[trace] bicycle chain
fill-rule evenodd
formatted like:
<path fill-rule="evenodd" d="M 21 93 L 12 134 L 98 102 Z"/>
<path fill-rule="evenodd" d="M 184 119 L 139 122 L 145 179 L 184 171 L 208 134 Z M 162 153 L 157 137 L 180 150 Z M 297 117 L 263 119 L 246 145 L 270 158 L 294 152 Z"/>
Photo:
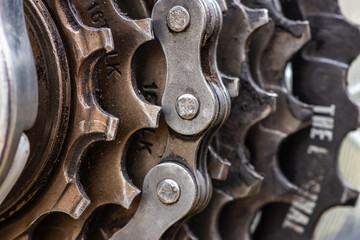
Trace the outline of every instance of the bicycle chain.
<path fill-rule="evenodd" d="M 157 124 L 157 116 L 160 108 L 147 105 L 139 99 L 138 94 L 133 90 L 131 75 L 131 60 L 132 54 L 129 54 L 130 45 L 124 45 L 119 43 L 129 40 L 129 32 L 133 32 L 134 36 L 130 38 L 135 46 L 132 48 L 134 53 L 138 46 L 146 41 L 151 39 L 151 27 L 148 21 L 135 21 L 129 20 L 121 15 L 114 2 L 104 2 L 104 5 L 100 6 L 96 2 L 89 6 L 84 6 L 74 0 L 73 2 L 48 3 L 52 12 L 57 13 L 61 23 L 66 30 L 70 30 L 67 37 L 76 41 L 91 41 L 92 45 L 96 39 L 90 38 L 87 34 L 85 25 L 80 27 L 85 29 L 83 34 L 76 34 L 81 23 L 75 24 L 69 20 L 78 20 L 77 12 L 75 14 L 75 8 L 82 13 L 82 21 L 91 26 L 95 23 L 92 14 L 88 15 L 87 21 L 84 12 L 92 10 L 96 8 L 103 9 L 101 15 L 108 19 L 103 19 L 105 24 L 100 27 L 111 27 L 113 35 L 118 45 L 115 44 L 115 53 L 110 52 L 105 58 L 105 69 L 111 68 L 109 72 L 103 74 L 109 78 L 115 75 L 115 79 L 111 79 L 111 90 L 114 90 L 114 82 L 118 82 L 120 94 L 107 96 L 106 93 L 102 93 L 102 101 L 105 106 L 111 105 L 115 102 L 126 102 L 125 104 L 119 105 L 120 109 L 115 113 L 111 107 L 104 107 L 115 115 L 119 115 L 120 124 L 124 124 L 123 133 L 119 133 L 116 143 L 111 146 L 101 153 L 97 160 L 101 157 L 114 159 L 113 163 L 106 160 L 102 161 L 98 161 L 90 169 L 90 180 L 87 184 L 87 193 L 84 192 L 77 176 L 79 169 L 77 162 L 72 159 L 71 167 L 68 159 L 65 160 L 64 166 L 65 174 L 69 183 L 65 185 L 66 192 L 57 196 L 51 196 L 56 202 L 47 201 L 48 208 L 41 200 L 36 202 L 41 204 L 41 207 L 33 207 L 32 209 L 39 208 L 40 212 L 29 212 L 31 221 L 38 219 L 47 212 L 60 211 L 70 214 L 74 219 L 78 219 L 75 224 L 70 221 L 63 222 L 59 217 L 63 230 L 67 229 L 66 235 L 71 238 L 75 238 L 80 232 L 84 223 L 95 209 L 102 205 L 112 203 L 120 204 L 124 207 L 129 207 L 133 199 L 138 193 L 137 189 L 126 179 L 124 169 L 113 168 L 112 166 L 121 166 L 125 165 L 119 161 L 125 157 L 124 149 L 130 136 L 137 130 L 147 127 L 155 127 Z M 206 61 L 201 61 L 195 53 L 193 59 L 195 66 L 200 68 L 203 63 L 204 73 L 200 72 L 192 77 L 194 80 L 198 79 L 191 92 L 198 97 L 201 103 L 199 114 L 195 119 L 200 119 L 189 123 L 181 119 L 174 120 L 174 115 L 170 115 L 167 121 L 174 129 L 185 135 L 197 135 L 193 139 L 199 143 L 195 144 L 189 141 L 170 132 L 169 140 L 175 142 L 168 145 L 167 149 L 169 157 L 165 158 L 174 160 L 185 159 L 185 164 L 189 166 L 191 174 L 190 180 L 200 178 L 193 183 L 195 188 L 193 199 L 190 203 L 195 205 L 189 209 L 194 208 L 201 208 L 209 198 L 209 185 L 206 175 L 206 164 L 203 159 L 205 155 L 207 147 L 207 142 L 217 127 L 220 126 L 229 113 L 229 96 L 217 73 L 216 66 L 214 59 L 216 50 L 214 44 L 218 35 L 221 18 L 221 13 L 217 3 L 210 1 L 204 1 L 201 6 L 195 1 L 188 6 L 188 3 L 184 3 L 187 9 L 192 10 L 191 15 L 195 18 L 197 10 L 203 11 L 202 19 L 207 19 L 206 25 L 199 25 L 196 28 L 196 22 L 201 23 L 201 20 L 192 22 L 192 27 L 188 30 L 186 35 L 180 34 L 177 36 L 192 36 L 190 37 L 201 36 L 205 39 L 199 42 L 195 40 L 193 46 L 199 49 L 193 52 L 199 52 L 201 47 L 205 49 L 203 58 Z M 87 58 L 81 59 L 80 51 L 86 52 L 88 46 L 84 43 L 85 49 L 72 49 L 75 57 L 75 68 L 74 76 L 81 75 L 81 63 Z M 94 61 L 89 60 L 91 69 L 86 69 L 90 76 L 87 83 L 87 90 L 92 87 L 92 73 L 96 78 L 96 68 L 99 58 Z M 131 107 L 132 112 L 137 104 L 139 107 L 138 111 L 144 113 L 144 115 L 136 114 L 132 120 L 129 116 L 123 113 Z M 166 107 L 170 100 L 163 101 L 162 105 L 165 118 L 172 112 L 172 107 Z M 103 177 L 104 171 L 108 171 L 106 175 L 111 176 L 113 183 L 104 183 L 103 179 L 99 180 L 96 176 Z M 61 171 L 57 172 L 54 183 L 60 187 L 62 178 Z M 118 57 L 127 54 L 129 58 L 122 58 L 120 62 L 111 63 L 107 62 Z M 178 66 L 173 65 L 171 57 L 172 52 L 168 52 L 169 54 L 167 64 L 169 68 Z M 26 231 L 30 224 L 26 222 L 22 228 L 17 227 L 19 231 Z M 193 152 L 184 152 L 184 146 L 189 146 L 193 148 Z M 198 163 L 203 170 L 204 176 L 199 175 L 197 168 Z M 161 169 L 169 163 L 163 163 L 152 169 Z M 119 82 L 122 77 L 129 88 L 124 90 L 124 83 Z M 109 48 L 112 40 L 109 35 L 106 42 Z M 188 85 L 183 84 L 185 88 L 183 89 L 184 93 L 189 92 Z M 168 75 L 166 83 L 170 85 L 172 78 Z M 53 191 L 50 187 L 45 190 L 50 195 Z M 173 91 L 173 87 L 167 87 L 164 92 L 170 91 Z M 6 233 L 14 225 L 10 225 L 5 228 Z M 166 49 L 167 44 L 164 37 L 163 49 Z M 70 205 L 75 199 L 78 199 L 75 206 Z M 193 73 L 185 68 L 182 73 Z M 31 235 L 31 229 L 26 233 L 21 236 Z M 143 198 L 146 198 L 146 189 L 143 189 Z M 107 30 L 96 30 L 96 33 L 102 33 Z M 139 213 L 143 209 L 141 201 L 139 208 Z M 73 15 L 69 16 L 65 11 L 69 12 L 73 11 Z M 52 215 L 46 217 L 43 221 L 48 221 Z M 76 114 L 80 110 L 76 109 L 74 118 L 77 120 Z M 173 169 L 181 167 L 174 163 Z M 158 2 L 154 7 L 161 6 L 161 2 Z M 200 30 L 204 33 L 200 35 L 196 32 Z M 188 132 L 189 126 L 193 126 L 191 131 Z M 94 101 L 94 97 L 90 96 L 90 101 Z M 14 222 L 15 228 L 20 222 Z M 182 145 L 175 144 L 178 140 Z M 161 17 L 161 19 L 166 21 L 166 17 Z M 213 107 L 213 112 L 207 111 Z M 204 120 L 209 121 L 204 126 Z M 82 153 L 75 156 L 80 158 Z M 188 83 L 192 83 L 191 76 Z M 83 88 L 78 87 L 80 93 Z M 190 59 L 187 55 L 184 60 Z M 178 91 L 182 86 L 177 86 Z M 86 194 L 91 197 L 91 204 L 90 200 Z M 131 221 L 126 227 L 131 226 Z M 82 137 L 88 140 L 90 137 Z M 85 150 L 87 146 L 85 146 L 81 149 Z M 72 152 L 70 147 L 68 154 Z M 144 205 L 149 204 L 145 200 Z M 10 234 L 16 234 L 13 230 Z M 91 55 L 85 53 L 86 57 Z M 112 133 L 114 136 L 115 132 L 113 129 Z M 144 184 L 143 188 L 149 186 Z M 212 12 L 210 17 L 208 12 Z M 210 131 L 204 129 L 214 129 Z M 198 155 L 203 156 L 198 159 Z M 118 196 L 123 194 L 123 198 Z M 183 201 L 181 196 L 179 201 Z M 131 234 L 136 234 L 132 230 Z M 207 64 L 206 59 L 210 60 Z M 187 151 L 191 148 L 186 147 Z M 107 52 L 112 49 L 108 48 Z M 134 95 L 133 99 L 129 98 Z M 161 28 L 157 28 L 162 32 Z M 152 174 L 150 170 L 148 174 Z M 174 102 L 174 105 L 179 103 Z"/>

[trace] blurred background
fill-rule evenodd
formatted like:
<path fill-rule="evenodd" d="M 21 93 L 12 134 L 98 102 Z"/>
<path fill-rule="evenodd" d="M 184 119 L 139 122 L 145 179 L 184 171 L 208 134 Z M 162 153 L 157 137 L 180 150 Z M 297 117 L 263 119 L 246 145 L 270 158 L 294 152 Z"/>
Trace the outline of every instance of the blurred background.
<path fill-rule="evenodd" d="M 355 208 L 341 207 L 333 208 L 323 215 L 321 221 L 316 230 L 315 240 L 360 240 L 360 199 Z M 360 129 L 349 134 L 343 143 L 339 155 L 339 168 L 343 178 L 360 191 Z M 348 75 L 348 87 L 349 93 L 356 101 L 360 103 L 360 57 L 358 57 L 350 67 Z M 339 0 L 341 10 L 344 16 L 355 23 L 360 24 L 360 0 Z M 360 45 L 360 39 L 358 41 Z"/>

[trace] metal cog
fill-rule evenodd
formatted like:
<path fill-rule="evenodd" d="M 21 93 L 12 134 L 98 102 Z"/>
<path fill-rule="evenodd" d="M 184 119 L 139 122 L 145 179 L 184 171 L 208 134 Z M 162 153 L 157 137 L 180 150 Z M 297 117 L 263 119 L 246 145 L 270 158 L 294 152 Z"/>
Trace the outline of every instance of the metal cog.
<path fill-rule="evenodd" d="M 324 212 L 337 205 L 354 205 L 359 193 L 341 178 L 337 167 L 339 148 L 345 136 L 360 125 L 360 106 L 348 97 L 346 77 L 350 63 L 360 54 L 356 40 L 360 39 L 360 28 L 350 23 L 341 15 L 337 0 L 322 1 L 306 0 L 43 0 L 0 0 L 0 182 L 0 237 L 6 240 L 66 239 L 75 240 L 112 240 L 167 239 L 171 240 L 272 239 L 312 239 L 318 222 Z M 292 88 L 286 86 L 284 74 L 289 62 L 293 70 Z"/>
<path fill-rule="evenodd" d="M 93 79 L 94 68 L 100 57 L 114 48 L 109 29 L 92 29 L 82 24 L 69 1 L 50 1 L 46 3 L 49 9 L 58 25 L 66 43 L 70 59 L 71 73 L 74 89 L 71 117 L 68 133 L 62 151 L 61 160 L 48 184 L 41 194 L 21 211 L 21 215 L 16 215 L 9 219 L 2 226 L 1 230 L 3 239 L 14 239 L 15 237 L 26 239 L 31 237 L 31 232 L 38 221 L 46 214 L 53 212 L 64 212 L 77 219 L 88 206 L 90 201 L 83 189 L 78 176 L 78 169 L 83 155 L 91 144 L 97 141 L 104 140 L 110 141 L 114 139 L 118 123 L 118 119 L 106 113 L 101 109 L 94 96 Z M 41 9 L 45 9 L 43 2 L 39 1 L 37 3 Z"/>
<path fill-rule="evenodd" d="M 214 188 L 211 203 L 203 212 L 191 219 L 189 223 L 193 233 L 201 239 L 221 239 L 218 229 L 219 217 L 221 211 L 225 204 L 236 199 L 247 197 L 257 193 L 260 189 L 262 178 L 254 169 L 250 164 L 246 156 L 245 137 L 250 127 L 270 114 L 273 109 L 276 95 L 274 94 L 265 92 L 254 83 L 250 73 L 246 55 L 249 41 L 255 30 L 268 22 L 267 14 L 266 10 L 252 10 L 243 6 L 237 1 L 231 1 L 227 1 L 228 11 L 223 15 L 224 20 L 219 42 L 218 60 L 219 68 L 223 73 L 222 78 L 231 84 L 228 88 L 230 92 L 235 92 L 232 101 L 232 110 L 230 116 L 216 135 L 213 146 L 209 150 L 209 170 L 211 175 L 214 180 L 224 180 L 222 181 L 214 181 Z M 235 84 L 233 79 L 240 78 L 239 84 Z"/>
<path fill-rule="evenodd" d="M 154 30 L 159 42 L 152 42 L 145 46 L 134 56 L 135 68 L 135 74 L 139 88 L 143 94 L 151 103 L 159 105 L 164 109 L 173 100 L 165 101 L 164 99 L 175 96 L 179 96 L 183 92 L 190 92 L 205 104 L 208 97 L 213 96 L 215 107 L 211 117 L 205 116 L 206 125 L 203 131 L 199 126 L 205 122 L 198 122 L 197 118 L 205 118 L 200 115 L 195 116 L 195 122 L 188 122 L 179 119 L 175 120 L 166 116 L 172 114 L 170 109 L 163 111 L 164 115 L 160 120 L 159 128 L 142 130 L 132 142 L 125 162 L 130 177 L 138 187 L 143 189 L 141 198 L 130 211 L 111 205 L 106 206 L 97 212 L 90 222 L 89 229 L 95 239 L 137 239 L 145 235 L 151 238 L 157 239 L 174 224 L 187 218 L 204 207 L 210 196 L 211 184 L 207 175 L 206 153 L 209 142 L 216 129 L 220 127 L 229 113 L 230 98 L 220 78 L 216 68 L 215 47 L 221 24 L 220 19 L 221 14 L 220 9 L 214 1 L 205 1 L 172 1 L 175 2 L 158 1 L 153 10 Z M 162 178 L 170 174 L 169 170 L 173 167 L 185 167 L 194 180 L 196 188 L 195 196 L 188 208 L 181 210 L 183 202 L 170 205 L 158 205 L 158 199 L 153 199 L 152 194 L 147 187 L 152 186 L 153 173 L 167 165 L 170 167 L 166 170 L 161 170 L 163 174 Z M 165 14 L 168 10 L 175 3 L 189 10 L 189 14 L 194 18 L 198 17 L 199 21 L 193 21 L 191 27 L 181 34 L 173 35 L 174 40 L 169 40 L 165 35 L 171 34 L 167 28 Z M 193 46 L 196 51 L 189 51 L 190 55 L 181 55 L 184 59 L 183 64 L 187 61 L 194 61 L 194 71 L 187 70 L 179 63 L 174 65 L 173 54 L 170 50 L 171 44 L 177 44 L 178 54 L 183 50 L 182 41 L 176 40 L 186 38 Z M 176 72 L 176 68 L 188 75 L 190 79 L 196 80 L 196 84 L 187 81 L 186 90 L 181 86 L 168 87 L 174 83 L 171 75 L 166 76 L 166 72 Z M 168 211 L 159 222 L 156 230 L 148 227 L 152 220 L 144 221 L 150 217 L 156 217 L 161 211 Z M 166 237 L 177 231 L 181 224 L 177 224 L 166 233 Z M 183 185 L 180 189 L 185 189 L 184 196 L 192 192 L 190 186 Z M 153 204 L 157 206 L 157 214 L 151 212 Z M 202 49 L 204 55 L 199 60 L 197 53 Z M 103 217 L 110 213 L 110 219 L 104 222 Z M 178 128 L 180 124 L 191 124 L 185 128 Z M 174 90 L 173 87 L 178 89 L 174 95 L 167 93 Z M 205 31 L 209 36 L 200 34 Z M 182 180 L 177 180 L 178 184 L 182 184 Z M 211 18 L 204 13 L 212 14 Z M 205 20 L 205 25 L 202 25 L 203 19 Z M 154 63 L 154 57 L 158 60 Z"/>
<path fill-rule="evenodd" d="M 276 9 L 272 2 L 266 1 L 244 1 L 245 5 L 256 8 L 267 8 L 273 21 L 269 23 L 256 32 L 251 44 L 250 53 L 252 73 L 257 83 L 267 90 L 274 91 L 278 96 L 276 104 L 276 111 L 254 126 L 251 130 L 248 136 L 248 144 L 250 148 L 251 158 L 251 162 L 257 171 L 263 174 L 264 180 L 259 193 L 249 197 L 233 201 L 229 203 L 224 207 L 220 217 L 220 234 L 223 239 L 250 239 L 249 230 L 253 219 L 258 211 L 264 206 L 272 202 L 289 202 L 293 197 L 297 188 L 288 181 L 279 168 L 277 155 L 280 144 L 290 135 L 300 130 L 310 124 L 312 113 L 311 107 L 300 102 L 291 95 L 287 90 L 285 86 L 283 74 L 286 65 L 290 58 L 310 39 L 309 25 L 305 22 L 294 22 L 287 19 Z"/>
<path fill-rule="evenodd" d="M 359 55 L 360 49 L 354 40 L 360 37 L 359 27 L 348 22 L 340 13 L 337 1 L 319 2 L 302 0 L 300 1 L 284 1 L 284 9 L 286 14 L 292 18 L 300 18 L 308 20 L 311 26 L 312 39 L 309 43 L 298 55 L 293 62 L 294 74 L 294 93 L 300 100 L 314 105 L 314 113 L 312 126 L 290 138 L 283 148 L 283 158 L 288 157 L 290 152 L 294 156 L 293 161 L 284 163 L 283 167 L 292 181 L 299 186 L 298 194 L 291 204 L 274 206 L 270 207 L 263 212 L 263 220 L 260 224 L 257 236 L 261 239 L 311 239 L 321 215 L 329 208 L 340 205 L 354 205 L 359 193 L 346 183 L 339 175 L 337 167 L 338 151 L 343 140 L 347 133 L 359 126 L 359 107 L 354 101 L 350 99 L 345 88 L 347 71 L 351 62 Z"/>
<path fill-rule="evenodd" d="M 119 118 L 120 129 L 115 141 L 107 144 L 95 145 L 84 158 L 89 160 L 88 165 L 84 166 L 85 171 L 81 176 L 81 180 L 91 201 L 82 214 L 73 218 L 55 213 L 44 218 L 35 230 L 36 236 L 52 238 L 60 235 L 70 239 L 87 238 L 87 226 L 99 208 L 105 205 L 116 204 L 128 208 L 139 191 L 130 181 L 125 170 L 125 152 L 129 138 L 134 132 L 143 128 L 156 127 L 160 108 L 148 104 L 141 100 L 139 94 L 134 89 L 131 69 L 133 54 L 140 45 L 152 39 L 150 20 L 132 20 L 124 16 L 113 1 L 91 2 L 89 6 L 84 5 L 81 1 L 72 1 L 69 5 L 82 22 L 92 27 L 110 27 L 115 43 L 114 48 L 116 52 L 110 52 L 95 64 L 92 70 L 94 78 L 105 79 L 109 81 L 100 82 L 98 96 L 104 109 Z M 146 181 L 142 186 L 143 191 L 141 199 L 147 199 L 152 197 L 153 192 L 149 192 L 149 187 L 154 186 L 156 178 L 164 176 L 172 176 L 172 171 L 184 174 L 183 178 L 176 180 L 184 188 L 188 188 L 188 192 L 181 194 L 188 197 L 180 197 L 178 205 L 185 209 L 181 211 L 175 210 L 180 207 L 174 207 L 174 215 L 169 214 L 172 220 L 163 222 L 163 226 L 147 234 L 160 235 L 180 219 L 203 208 L 209 200 L 211 184 L 207 175 L 206 160 L 206 153 L 208 144 L 216 129 L 220 127 L 229 113 L 230 99 L 226 89 L 219 76 L 216 65 L 216 43 L 221 24 L 221 14 L 219 6 L 211 0 L 198 1 L 182 3 L 190 10 L 193 18 L 199 17 L 205 19 L 205 25 L 199 24 L 203 21 L 194 21 L 185 38 L 194 38 L 193 45 L 196 50 L 193 55 L 184 57 L 194 62 L 199 71 L 192 72 L 184 69 L 185 74 L 193 74 L 193 79 L 197 80 L 191 93 L 198 97 L 202 108 L 214 108 L 210 111 L 200 111 L 191 123 L 179 118 L 179 110 L 175 116 L 171 109 L 166 110 L 174 95 L 168 93 L 175 90 L 170 86 L 173 80 L 171 76 L 167 77 L 161 104 L 165 120 L 162 128 L 166 129 L 166 147 L 161 158 L 157 156 L 156 161 L 150 168 L 146 169 L 146 176 L 140 181 Z M 145 223 L 136 224 L 135 222 L 153 215 L 145 215 L 149 204 L 159 204 L 159 200 L 155 202 L 141 200 L 134 218 L 113 235 L 112 239 L 135 237 L 142 231 L 138 228 L 134 230 L 132 226 L 145 226 Z M 167 42 L 166 31 L 160 23 L 166 21 L 161 10 L 155 10 L 172 4 L 165 2 L 158 1 L 154 7 L 153 19 L 159 19 L 154 27 L 155 32 L 160 40 L 166 56 L 167 69 L 177 67 L 173 62 L 168 46 L 177 42 Z M 187 92 L 191 82 L 186 82 L 176 90 Z M 199 59 L 197 53 L 202 47 L 204 56 Z M 166 205 L 161 204 L 158 209 L 169 211 Z M 137 165 L 137 158 L 130 160 Z M 112 94 L 115 88 L 119 94 Z M 175 130 L 167 130 L 168 125 Z M 50 229 L 62 229 L 57 232 Z M 176 35 L 181 38 L 186 35 Z M 156 175 L 157 172 L 164 175 Z"/>
<path fill-rule="evenodd" d="M 42 225 L 42 237 L 46 228 L 56 226 L 64 231 L 68 239 L 75 239 L 81 234 L 86 222 L 97 208 L 107 204 L 117 204 L 125 208 L 129 208 L 133 200 L 140 192 L 128 178 L 124 164 L 128 142 L 133 133 L 143 128 L 157 128 L 160 108 L 144 101 L 139 93 L 134 89 L 132 76 L 131 63 L 132 57 L 139 46 L 153 38 L 150 19 L 138 20 L 132 20 L 122 15 L 113 1 L 93 1 L 87 5 L 79 1 L 73 1 L 74 6 L 79 13 L 83 22 L 92 27 L 110 27 L 115 44 L 114 50 L 108 53 L 100 60 L 95 69 L 99 83 L 99 93 L 101 104 L 106 111 L 118 117 L 120 126 L 114 142 L 98 144 L 85 156 L 88 162 L 84 164 L 85 170 L 81 177 L 91 201 L 90 205 L 78 219 L 51 217 L 45 220 L 52 222 L 48 226 Z M 101 16 L 101 20 L 93 21 L 95 15 Z"/>

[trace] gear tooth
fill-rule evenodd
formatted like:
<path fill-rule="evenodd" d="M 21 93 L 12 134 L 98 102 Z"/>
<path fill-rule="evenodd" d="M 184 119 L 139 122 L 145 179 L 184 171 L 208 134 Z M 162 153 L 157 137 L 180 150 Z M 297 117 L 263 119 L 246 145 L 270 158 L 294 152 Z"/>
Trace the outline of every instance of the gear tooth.
<path fill-rule="evenodd" d="M 72 37 L 74 41 L 78 43 L 74 49 L 74 55 L 76 59 L 80 64 L 84 62 L 97 52 L 102 51 L 109 52 L 113 50 L 114 46 L 110 29 L 95 29 L 87 27 L 84 25 L 79 23 L 81 27 L 78 31 L 72 33 Z M 78 66 L 79 71 L 80 70 L 81 66 Z"/>
<path fill-rule="evenodd" d="M 69 36 L 76 44 L 71 43 L 70 45 L 74 56 L 76 61 L 76 68 L 79 72 L 81 67 L 80 65 L 93 54 L 99 51 L 103 51 L 107 52 L 112 51 L 114 47 L 113 41 L 110 29 L 99 29 L 91 28 L 83 24 L 78 18 L 74 11 L 70 5 L 69 1 L 65 0 L 66 1 L 56 1 L 55 5 L 55 9 L 57 13 L 59 19 L 63 26 L 66 30 Z M 70 12 L 73 14 L 68 14 Z"/>
<path fill-rule="evenodd" d="M 293 50 L 292 55 L 294 54 L 304 46 L 311 38 L 310 26 L 308 22 L 297 22 L 289 28 L 292 30 L 289 30 L 293 33 L 296 38 L 297 39 L 293 41 L 289 41 L 289 43 L 293 42 L 294 45 L 292 46 Z"/>
<path fill-rule="evenodd" d="M 229 194 L 223 191 L 218 189 L 214 189 L 214 194 L 218 196 L 220 200 L 220 205 L 224 205 L 228 202 L 234 200 L 233 196 L 232 196 Z"/>
<path fill-rule="evenodd" d="M 209 173 L 212 179 L 221 180 L 225 180 L 227 177 L 229 170 L 230 166 L 231 168 L 231 163 L 227 160 L 222 158 L 221 156 L 216 153 L 212 146 L 209 146 L 208 151 L 209 156 L 208 157 L 208 163 Z"/>
<path fill-rule="evenodd" d="M 272 165 L 272 170 L 274 173 L 275 182 L 274 183 L 275 187 L 274 188 L 274 193 L 278 196 L 287 201 L 291 201 L 295 195 L 298 189 L 298 187 L 291 183 L 285 176 L 280 169 L 278 165 Z"/>
<path fill-rule="evenodd" d="M 152 20 L 150 19 L 141 19 L 139 20 L 134 20 L 134 23 L 140 28 L 140 32 L 144 35 L 144 39 L 147 41 L 154 39 L 154 35 L 153 31 Z"/>
<path fill-rule="evenodd" d="M 266 91 L 263 89 L 258 86 L 260 85 L 255 84 L 255 83 L 251 74 L 248 68 L 248 66 L 245 67 L 243 67 L 243 70 L 241 76 L 242 79 L 246 80 L 253 89 L 254 90 L 247 90 L 250 91 L 255 91 L 261 104 L 267 103 L 265 104 L 269 107 L 263 109 L 263 116 L 262 118 L 257 121 L 259 121 L 263 119 L 271 113 L 276 111 L 276 103 L 278 96 L 279 95 L 272 91 Z"/>
<path fill-rule="evenodd" d="M 249 23 L 251 27 L 252 31 L 254 31 L 260 27 L 264 25 L 270 21 L 269 15 L 267 9 L 253 9 L 245 7 L 244 7 L 248 20 L 249 18 Z"/>
<path fill-rule="evenodd" d="M 225 85 L 229 93 L 231 98 L 235 98 L 235 97 L 239 96 L 240 80 L 239 78 L 235 77 L 228 76 L 224 74 L 221 73 L 221 78 Z"/>
<path fill-rule="evenodd" d="M 220 8 L 223 14 L 224 13 L 228 11 L 228 7 L 226 1 L 227 0 L 216 0 L 216 1 Z"/>
<path fill-rule="evenodd" d="M 306 44 L 311 38 L 311 34 L 310 23 L 307 21 L 303 21 L 303 25 L 305 26 L 304 29 L 304 33 L 303 31 L 302 38 L 303 38 L 305 42 L 304 44 Z"/>
<path fill-rule="evenodd" d="M 264 142 L 262 145 L 260 144 L 255 148 L 256 154 L 255 158 L 259 161 L 259 160 L 264 161 L 264 159 L 271 157 L 273 158 L 272 163 L 266 163 L 269 170 L 265 169 L 261 169 L 261 171 L 266 171 L 265 179 L 267 183 L 266 187 L 270 189 L 274 195 L 274 199 L 280 199 L 284 201 L 290 201 L 295 195 L 298 188 L 287 179 L 280 169 L 276 159 L 276 149 L 287 135 L 284 133 L 273 129 L 269 129 L 265 127 L 260 123 L 254 128 L 251 137 L 258 137 L 262 139 L 272 139 L 268 142 Z M 263 201 L 258 199 L 254 199 L 254 201 Z M 271 182 L 271 186 L 269 186 L 268 182 Z M 269 149 L 265 152 L 264 149 Z M 262 165 L 265 163 L 259 163 Z M 261 167 L 264 168 L 264 166 Z"/>
<path fill-rule="evenodd" d="M 147 103 L 143 102 L 140 99 L 141 103 L 138 105 L 141 105 L 145 116 L 143 116 L 147 119 L 147 123 L 144 123 L 146 124 L 140 127 L 144 128 L 156 128 L 159 126 L 159 122 L 161 111 L 161 107 Z"/>
<path fill-rule="evenodd" d="M 251 172 L 253 180 L 251 184 L 249 185 L 248 186 L 248 191 L 244 191 L 244 193 L 242 197 L 252 196 L 259 193 L 261 191 L 261 187 L 263 183 L 264 179 L 261 175 L 254 170 L 254 171 Z"/>
<path fill-rule="evenodd" d="M 262 99 L 263 102 L 267 102 L 270 107 L 274 112 L 276 107 L 276 102 L 279 96 L 276 92 L 271 91 L 267 91 L 261 88 L 256 84 L 253 81 L 250 75 L 249 75 L 245 78 L 250 82 L 252 83 L 252 86 L 255 90 L 259 96 L 259 99 Z"/>
<path fill-rule="evenodd" d="M 305 38 L 305 40 L 309 40 L 310 38 L 310 26 L 308 21 L 288 21 L 288 25 L 285 24 L 284 27 L 296 37 L 299 38 Z"/>
<path fill-rule="evenodd" d="M 265 77 L 265 74 L 272 77 L 273 79 L 277 79 L 283 81 L 283 77 L 280 78 L 278 77 L 279 73 L 275 75 L 276 71 L 282 71 L 285 67 L 289 59 L 305 45 L 310 39 L 310 29 L 308 24 L 301 22 L 299 26 L 303 27 L 303 31 L 301 31 L 301 35 L 298 37 L 295 36 L 288 31 L 284 30 L 280 31 L 276 34 L 274 36 L 272 40 L 268 50 L 267 57 L 274 59 L 279 59 L 272 62 L 268 60 L 267 62 L 274 65 L 269 67 L 266 71 L 264 75 Z M 278 47 L 281 46 L 288 51 L 285 52 L 279 51 Z M 272 70 L 272 73 L 268 72 Z"/>
<path fill-rule="evenodd" d="M 176 235 L 176 239 L 191 240 L 199 240 L 199 239 L 193 232 L 190 228 L 188 224 L 183 224 L 181 228 Z"/>
<path fill-rule="evenodd" d="M 359 195 L 359 191 L 345 183 L 343 183 L 344 187 L 343 195 L 340 201 L 341 201 L 341 204 L 349 206 L 355 206 L 356 203 L 358 199 Z"/>
<path fill-rule="evenodd" d="M 112 116 L 110 116 L 109 118 L 108 116 L 106 127 L 107 127 L 106 132 L 106 141 L 111 141 L 115 139 L 115 138 L 119 123 L 119 119 Z"/>
<path fill-rule="evenodd" d="M 301 122 L 303 122 L 308 125 L 306 122 L 309 122 L 314 114 L 312 106 L 305 104 L 301 102 L 296 98 L 292 95 L 288 95 L 288 99 L 287 97 L 288 103 L 289 109 L 290 109 L 292 113 L 295 117 L 297 119 Z"/>
<path fill-rule="evenodd" d="M 105 11 L 111 12 L 112 15 L 117 17 L 118 21 L 131 26 L 133 29 L 133 31 L 137 31 L 139 34 L 143 36 L 143 43 L 154 39 L 154 37 L 152 25 L 152 19 L 149 18 L 133 20 L 129 18 L 124 16 L 120 11 L 120 10 L 114 1 L 109 1 L 111 2 L 104 2 L 104 6 L 108 9 Z M 82 2 L 78 0 L 74 0 L 75 4 L 75 5 L 79 6 L 83 4 Z"/>
<path fill-rule="evenodd" d="M 113 15 L 117 17 L 117 19 L 116 20 L 120 22 L 129 26 L 132 30 L 132 31 L 137 33 L 138 34 L 137 38 L 138 44 L 139 47 L 141 44 L 154 39 L 153 27 L 152 26 L 152 19 L 146 18 L 148 19 L 145 19 L 133 20 L 125 17 L 121 14 L 119 9 L 116 7 L 114 2 L 110 2 L 112 3 L 107 3 L 108 11 L 112 13 Z M 141 41 L 139 37 L 139 36 L 142 36 Z"/>
<path fill-rule="evenodd" d="M 223 191 L 218 189 L 214 189 L 212 197 L 210 202 L 206 209 L 203 212 L 196 216 L 191 220 L 192 228 L 194 232 L 199 239 L 216 240 L 221 240 L 222 238 L 219 232 L 218 225 L 219 225 L 220 217 L 223 207 L 228 203 L 234 200 L 232 196 L 227 193 Z"/>
<path fill-rule="evenodd" d="M 69 183 L 58 200 L 54 207 L 55 212 L 56 211 L 61 211 L 67 213 L 75 219 L 78 219 L 84 211 L 89 205 L 90 203 L 90 199 L 85 195 L 84 195 L 83 191 L 79 189 L 78 185 L 74 183 Z M 68 204 L 71 203 L 71 205 Z"/>
<path fill-rule="evenodd" d="M 79 138 L 86 135 L 96 134 L 100 134 L 104 136 L 104 140 L 109 141 L 114 140 L 118 124 L 118 119 L 114 117 L 104 114 L 99 111 L 95 113 L 94 109 L 89 115 L 92 118 L 87 120 L 82 120 L 76 123 L 76 129 L 74 132 L 74 137 L 75 135 Z"/>
<path fill-rule="evenodd" d="M 253 192 L 256 192 L 260 186 L 262 181 L 264 178 L 255 170 L 253 166 L 249 164 L 245 164 L 241 169 L 239 172 L 241 174 L 245 184 L 246 184 L 249 189 L 255 188 L 254 189 L 256 190 Z M 234 195 L 236 195 L 235 193 Z"/>
<path fill-rule="evenodd" d="M 127 195 L 123 197 L 124 198 L 120 200 L 117 202 L 127 209 L 129 209 L 131 206 L 136 196 L 138 196 L 141 192 L 141 190 L 136 187 L 132 184 L 128 182 L 124 182 L 124 184 L 123 189 L 124 188 Z"/>
<path fill-rule="evenodd" d="M 230 188 L 226 186 L 221 186 L 220 189 L 223 189 L 229 192 L 234 199 L 241 199 L 246 197 L 250 197 L 256 194 L 258 194 L 261 189 L 261 187 L 263 183 L 264 177 L 259 174 L 251 165 L 247 164 L 243 164 L 244 166 L 243 165 L 239 171 L 238 169 L 238 173 L 241 177 L 242 181 L 242 183 Z"/>
<path fill-rule="evenodd" d="M 123 171 L 125 170 L 120 166 L 119 162 L 121 157 L 122 152 L 121 150 L 116 153 L 116 157 L 113 153 L 106 154 L 106 152 L 100 161 L 100 162 L 96 164 L 96 168 L 91 173 L 90 185 L 91 187 L 90 191 L 93 199 L 94 204 L 93 209 L 105 203 L 112 203 L 117 204 L 129 209 L 134 199 L 141 191 L 131 182 Z M 113 176 L 105 181 L 104 180 L 104 176 Z M 109 167 L 111 166 L 118 166 L 116 167 Z"/>

